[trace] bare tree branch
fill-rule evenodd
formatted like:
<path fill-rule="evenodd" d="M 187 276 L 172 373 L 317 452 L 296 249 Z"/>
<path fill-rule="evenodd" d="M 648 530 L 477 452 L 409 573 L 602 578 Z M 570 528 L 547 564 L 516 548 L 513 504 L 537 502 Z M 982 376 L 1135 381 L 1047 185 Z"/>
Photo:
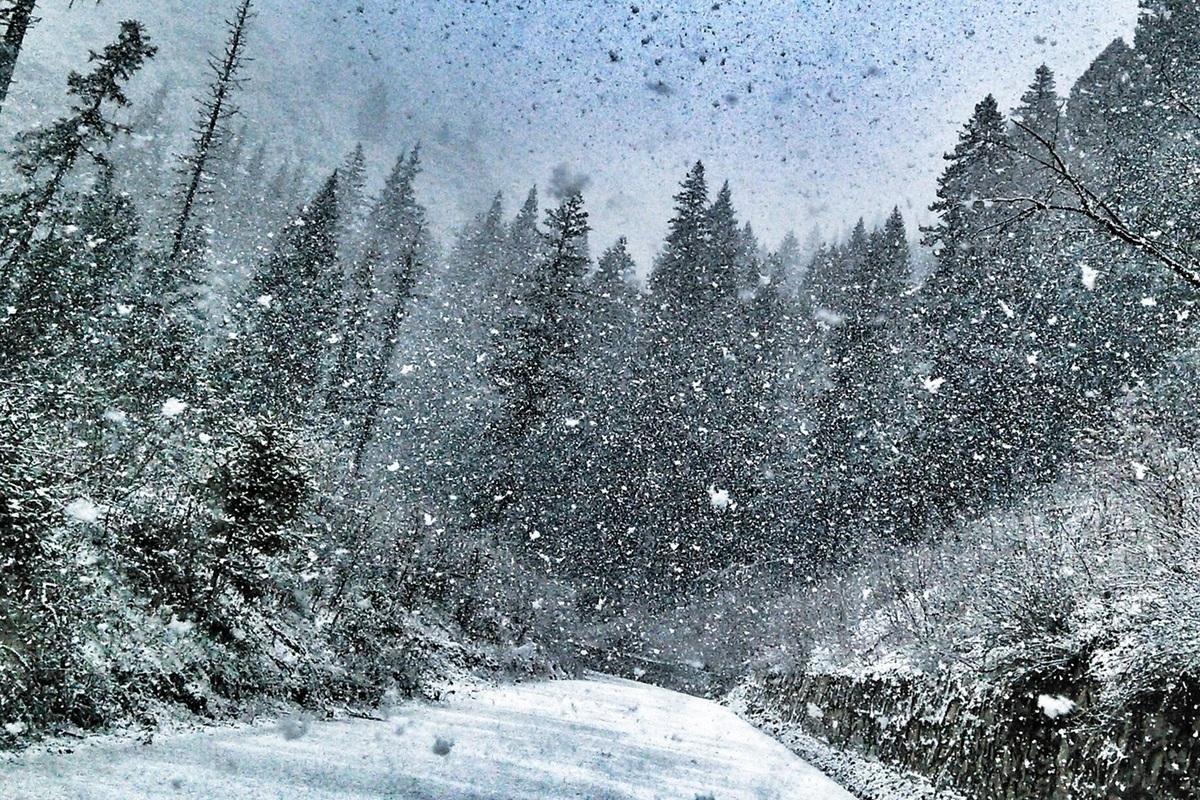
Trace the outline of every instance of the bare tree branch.
<path fill-rule="evenodd" d="M 1056 193 L 1053 189 L 1043 198 L 1036 195 L 989 198 L 991 202 L 1016 206 L 1022 209 L 1015 218 L 1005 221 L 1001 226 L 1028 219 L 1040 212 L 1057 212 L 1086 218 L 1117 239 L 1131 246 L 1165 266 L 1191 286 L 1200 290 L 1200 261 L 1179 248 L 1168 248 L 1159 244 L 1150 236 L 1137 230 L 1110 202 L 1096 193 L 1071 169 L 1054 143 L 1020 121 L 1013 121 L 1014 125 L 1038 143 L 1045 152 L 1044 158 L 1006 143 L 1001 143 L 1015 153 L 1046 170 L 1056 181 L 1056 188 L 1066 188 L 1074 198 L 1074 203 L 1053 200 Z"/>

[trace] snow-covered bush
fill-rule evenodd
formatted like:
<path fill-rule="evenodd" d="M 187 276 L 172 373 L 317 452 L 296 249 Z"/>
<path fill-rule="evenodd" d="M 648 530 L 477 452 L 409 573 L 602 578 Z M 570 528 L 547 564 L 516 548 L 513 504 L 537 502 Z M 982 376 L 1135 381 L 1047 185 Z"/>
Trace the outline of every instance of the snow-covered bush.
<path fill-rule="evenodd" d="M 1146 464 L 1135 467 L 1142 479 L 1134 481 L 1121 496 L 1124 528 L 1112 552 L 1102 594 L 1082 602 L 1075 620 L 1078 634 L 1096 643 L 1091 669 L 1103 688 L 1102 703 L 1118 708 L 1141 696 L 1160 694 L 1183 681 L 1200 678 L 1200 455 L 1189 449 L 1163 448 Z"/>
<path fill-rule="evenodd" d="M 89 560 L 80 553 L 80 526 L 73 528 L 64 512 L 64 497 L 68 495 L 60 464 L 74 450 L 55 422 L 55 406 L 63 399 L 36 382 L 15 393 L 8 385 L 0 398 L 0 718 L 19 727 L 36 727 L 52 720 L 90 720 L 101 713 L 106 694 L 93 684 L 79 640 L 78 620 L 90 593 L 88 581 L 79 579 L 80 564 Z M 82 500 L 73 506 L 78 518 L 92 519 L 94 506 Z"/>
<path fill-rule="evenodd" d="M 189 425 L 155 429 L 140 473 L 141 481 L 108 511 L 113 555 L 122 564 L 129 579 L 155 603 L 171 607 L 178 616 L 227 631 L 229 621 L 222 618 L 242 604 L 274 601 L 282 584 L 291 583 L 293 571 L 290 560 L 304 539 L 302 516 L 311 492 L 305 461 L 292 436 L 268 419 L 255 419 L 232 425 L 225 435 L 207 435 Z"/>
<path fill-rule="evenodd" d="M 1095 464 L 1019 504 L 958 525 L 933 543 L 901 549 L 878 545 L 850 572 L 794 585 L 775 602 L 781 634 L 759 652 L 758 668 L 860 674 L 898 671 L 989 682 L 1019 681 L 1022 674 L 1074 673 L 1095 685 L 1097 710 L 1114 711 L 1200 676 L 1200 459 L 1193 450 L 1152 440 L 1139 442 L 1140 461 L 1125 455 Z"/>
<path fill-rule="evenodd" d="M 304 697 L 325 680 L 315 665 L 329 660 L 310 629 L 298 597 L 302 579 L 292 560 L 302 535 L 300 513 L 307 501 L 307 475 L 297 446 L 276 429 L 252 420 L 223 437 L 208 434 L 182 413 L 127 414 L 98 404 L 85 386 L 73 393 L 34 385 L 4 396 L 0 425 L 0 665 L 0 718 L 25 734 L 63 726 L 94 728 L 122 718 L 145 719 L 156 704 L 173 702 L 204 714 L 232 711 L 241 698 L 252 696 Z"/>
<path fill-rule="evenodd" d="M 14 579 L 33 570 L 37 562 L 44 554 L 44 540 L 50 525 L 53 504 L 31 472 L 32 468 L 10 450 L 0 457 L 0 555 L 0 573 Z"/>

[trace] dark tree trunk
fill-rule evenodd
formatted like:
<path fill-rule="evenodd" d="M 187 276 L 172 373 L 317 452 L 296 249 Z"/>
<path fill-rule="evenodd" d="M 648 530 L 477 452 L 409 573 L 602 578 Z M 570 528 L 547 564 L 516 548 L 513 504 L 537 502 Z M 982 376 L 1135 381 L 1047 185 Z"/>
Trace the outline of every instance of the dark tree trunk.
<path fill-rule="evenodd" d="M 393 289 L 392 303 L 384 320 L 380 352 L 372 366 L 368 381 L 367 405 L 360 421 L 353 448 L 353 474 L 356 479 L 361 473 L 364 459 L 385 402 L 388 391 L 391 365 L 396 353 L 400 328 L 407 312 L 406 306 L 411 298 L 417 274 L 419 239 L 414 237 L 405 256 L 404 267 Z"/>
<path fill-rule="evenodd" d="M 34 20 L 32 16 L 37 0 L 18 0 L 7 10 L 7 28 L 0 46 L 0 111 L 6 101 L 18 58 L 26 35 Z"/>
<path fill-rule="evenodd" d="M 209 88 L 209 96 L 202 104 L 202 118 L 196 132 L 193 153 L 185 159 L 187 170 L 182 204 L 172 238 L 171 261 L 178 261 L 186 241 L 195 207 L 202 190 L 202 185 L 209 169 L 209 161 L 218 142 L 223 124 L 236 114 L 237 110 L 230 105 L 232 92 L 243 82 L 236 76 L 243 65 L 242 53 L 244 49 L 246 26 L 251 14 L 252 0 L 242 0 L 234 19 L 228 23 L 229 37 L 222 60 L 211 62 L 215 72 L 214 82 Z"/>

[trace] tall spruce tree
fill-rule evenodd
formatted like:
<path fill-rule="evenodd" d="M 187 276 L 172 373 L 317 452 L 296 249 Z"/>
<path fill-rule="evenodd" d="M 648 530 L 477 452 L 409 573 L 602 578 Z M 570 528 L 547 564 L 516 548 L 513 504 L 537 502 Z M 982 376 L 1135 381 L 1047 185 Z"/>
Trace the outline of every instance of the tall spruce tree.
<path fill-rule="evenodd" d="M 824 382 L 815 397 L 811 445 L 806 456 L 809 493 L 803 514 L 813 535 L 808 550 L 822 557 L 844 555 L 857 539 L 869 533 L 895 532 L 895 504 L 904 500 L 889 492 L 903 434 L 905 382 L 900 354 L 904 346 L 903 293 L 910 267 L 905 224 L 897 208 L 880 229 L 869 233 L 861 220 L 848 242 L 825 257 L 841 268 L 828 268 L 826 274 L 838 274 L 840 285 L 828 295 L 837 297 L 837 306 L 823 309 L 825 368 Z"/>
<path fill-rule="evenodd" d="M 565 396 L 577 393 L 575 361 L 580 350 L 580 310 L 584 278 L 588 269 L 587 234 L 589 229 L 581 195 L 573 195 L 547 214 L 546 255 L 535 259 L 506 316 L 491 373 L 502 398 L 499 428 L 502 438 L 523 436 L 531 427 L 545 419 L 551 408 Z"/>
<path fill-rule="evenodd" d="M 341 230 L 339 238 L 339 257 L 343 264 L 354 265 L 365 231 L 365 209 L 367 170 L 365 151 L 360 143 L 344 160 L 339 172 L 341 215 Z"/>
<path fill-rule="evenodd" d="M 657 260 L 651 277 L 650 291 L 654 301 L 653 320 L 657 326 L 670 325 L 670 319 L 682 320 L 686 318 L 690 310 L 705 294 L 705 262 L 709 261 L 711 235 L 707 181 L 703 164 L 698 161 L 689 172 L 675 198 L 675 214 L 671 221 L 663 252 Z M 669 346 L 669 341 L 661 339 L 654 344 L 660 348 Z M 659 332 L 660 337 L 668 335 L 666 330 Z"/>
<path fill-rule="evenodd" d="M 252 313 L 251 350 L 246 355 L 254 361 L 249 369 L 253 382 L 249 401 L 252 412 L 268 411 L 293 416 L 312 415 L 314 389 L 323 385 L 330 366 L 328 341 L 336 328 L 338 310 L 336 289 L 342 274 L 337 260 L 338 230 L 338 179 L 336 173 L 327 180 L 321 190 L 282 233 L 274 252 L 263 262 L 251 281 L 246 306 Z"/>
<path fill-rule="evenodd" d="M 488 370 L 497 398 L 483 444 L 482 473 L 475 489 L 476 524 L 498 526 L 516 542 L 561 556 L 571 552 L 573 532 L 564 521 L 566 476 L 570 476 L 580 451 L 575 429 L 581 423 L 585 407 L 583 377 L 585 281 L 590 265 L 588 246 L 588 217 L 581 194 L 574 194 L 548 212 L 541 247 L 516 278 L 516 292 L 497 331 Z"/>
<path fill-rule="evenodd" d="M 121 24 L 117 40 L 91 57 L 96 66 L 87 76 L 74 71 L 67 77 L 68 92 L 76 101 L 71 113 L 46 127 L 20 134 L 13 152 L 14 168 L 30 185 L 22 191 L 4 196 L 6 232 L 2 240 L 9 270 L 24 256 L 43 225 L 53 223 L 53 215 L 48 213 L 82 156 L 104 163 L 107 159 L 100 150 L 113 139 L 119 128 L 109 115 L 105 106 L 123 107 L 129 104 L 123 87 L 157 50 L 150 42 L 142 24 L 136 21 L 126 21 Z"/>
<path fill-rule="evenodd" d="M 650 294 L 645 303 L 647 329 L 640 406 L 644 412 L 633 435 L 641 476 L 638 482 L 637 516 L 632 522 L 648 583 L 662 588 L 687 585 L 707 570 L 740 558 L 750 539 L 743 536 L 747 496 L 753 484 L 753 463 L 747 455 L 742 367 L 737 360 L 746 336 L 739 273 L 745 270 L 746 241 L 734 215 L 730 192 L 726 186 L 710 204 L 704 167 L 698 162 L 682 182 L 664 249 L 651 276 Z"/>
<path fill-rule="evenodd" d="M 392 389 L 394 361 L 401 342 L 402 325 L 406 319 L 421 275 L 431 266 L 433 248 L 424 207 L 417 201 L 415 182 L 421 171 L 419 152 L 416 148 L 398 159 L 367 219 L 364 249 L 360 259 L 367 264 L 359 267 L 362 277 L 360 290 L 367 286 L 366 270 L 374 277 L 378 300 L 372 329 L 362 335 L 362 346 L 367 358 L 358 358 L 354 373 L 344 378 L 361 388 L 350 401 L 358 411 L 349 415 L 351 465 L 355 476 L 362 472 L 371 442 L 382 433 L 382 416 Z"/>
<path fill-rule="evenodd" d="M 497 193 L 486 211 L 476 217 L 461 231 L 451 254 L 446 279 L 446 289 L 451 307 L 447 316 L 452 320 L 454 340 L 462 347 L 461 357 L 470 363 L 489 345 L 492 330 L 497 327 L 513 293 L 511 265 L 521 262 L 515 242 L 514 231 L 518 225 L 524 230 L 524 221 L 515 222 L 512 230 L 505 221 L 503 196 Z M 531 202 L 536 215 L 536 198 Z"/>
<path fill-rule="evenodd" d="M 589 314 L 591 335 L 587 348 L 600 365 L 608 369 L 626 370 L 632 355 L 640 300 L 636 286 L 636 265 L 627 248 L 627 239 L 623 236 L 598 259 L 596 270 L 588 285 L 591 310 Z"/>
<path fill-rule="evenodd" d="M 1021 148 L 1031 146 L 1028 135 L 1036 125 L 1054 125 L 1052 107 L 1057 105 L 1048 71 L 1042 69 L 1014 118 L 1031 124 L 1010 138 L 991 98 L 977 107 L 939 184 L 939 200 L 933 207 L 941 221 L 926 238 L 938 246 L 936 267 L 922 291 L 921 328 L 931 356 L 910 451 L 925 487 L 915 494 L 928 503 L 925 518 L 938 517 L 1008 498 L 1025 486 L 1052 478 L 1070 452 L 1070 421 L 1075 412 L 1052 357 L 1049 326 L 1057 319 L 1058 294 L 1043 232 L 1003 203 L 990 204 L 986 201 L 1037 191 L 1041 177 L 1012 168 L 1022 162 Z M 954 448 L 966 457 L 951 459 L 944 456 Z"/>

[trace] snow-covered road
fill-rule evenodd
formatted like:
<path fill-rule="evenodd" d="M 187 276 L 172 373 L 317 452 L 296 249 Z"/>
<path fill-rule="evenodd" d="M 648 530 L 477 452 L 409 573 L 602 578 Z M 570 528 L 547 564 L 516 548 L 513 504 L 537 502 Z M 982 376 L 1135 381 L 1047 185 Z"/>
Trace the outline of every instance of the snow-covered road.
<path fill-rule="evenodd" d="M 119 800 L 142 798 L 398 798 L 462 800 L 469 798 L 591 798 L 595 800 L 733 798 L 816 800 L 853 800 L 852 796 L 769 738 L 715 703 L 624 680 L 599 678 L 483 689 L 444 704 L 401 706 L 385 721 L 360 720 L 302 725 L 291 722 L 161 737 L 151 746 L 100 739 L 83 743 L 67 756 L 34 751 L 0 761 L 0 796 L 6 798 L 101 798 Z"/>

